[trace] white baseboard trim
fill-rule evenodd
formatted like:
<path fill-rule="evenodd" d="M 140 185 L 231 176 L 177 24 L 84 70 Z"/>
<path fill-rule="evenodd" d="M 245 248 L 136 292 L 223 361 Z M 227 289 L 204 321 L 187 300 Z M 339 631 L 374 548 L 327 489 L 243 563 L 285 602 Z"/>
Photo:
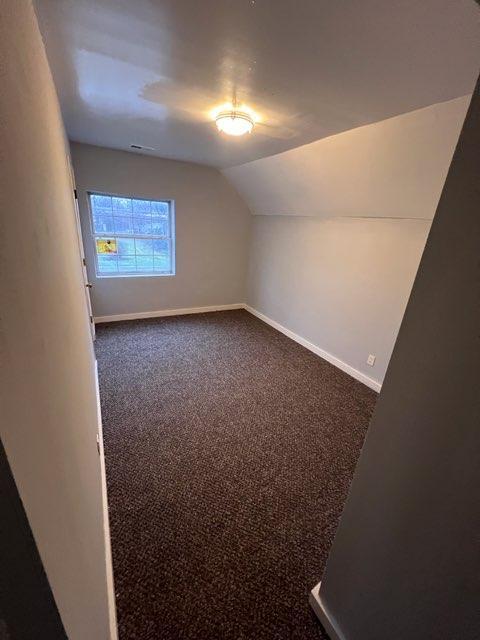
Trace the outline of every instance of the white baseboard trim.
<path fill-rule="evenodd" d="M 170 309 L 134 313 L 130 313 L 104 316 L 99 316 L 94 318 L 95 323 L 99 323 L 148 318 L 162 317 L 203 313 L 228 310 L 245 309 L 245 303 L 237 303 L 231 304 L 210 306 L 190 308 Z"/>
<path fill-rule="evenodd" d="M 359 381 L 378 392 L 381 390 L 381 383 L 373 379 L 344 362 L 333 355 L 326 351 L 272 319 L 246 304 L 244 308 L 250 313 L 279 331 L 285 335 L 303 346 Z"/>
<path fill-rule="evenodd" d="M 327 633 L 331 640 L 345 640 L 345 636 L 341 632 L 336 622 L 323 604 L 320 594 L 320 589 L 321 583 L 319 583 L 310 591 L 309 602 L 311 607 Z"/>
<path fill-rule="evenodd" d="M 118 634 L 116 610 L 116 600 L 114 584 L 110 530 L 109 521 L 108 504 L 103 439 L 103 429 L 101 413 L 100 398 L 98 375 L 98 365 L 95 359 L 95 379 L 97 403 L 98 439 L 98 447 L 100 459 L 101 482 L 102 488 L 103 523 L 106 573 L 107 601 L 108 605 L 109 627 L 109 640 L 118 640 Z"/>
<path fill-rule="evenodd" d="M 379 392 L 381 388 L 381 383 L 356 369 L 321 348 L 250 306 L 244 303 L 229 304 L 190 308 L 170 309 L 133 313 L 120 314 L 105 316 L 98 316 L 94 318 L 95 323 L 114 322 L 118 321 L 171 316 L 213 312 L 230 310 L 245 309 L 250 313 L 279 331 L 291 339 L 295 341 L 359 381 L 376 391 Z"/>

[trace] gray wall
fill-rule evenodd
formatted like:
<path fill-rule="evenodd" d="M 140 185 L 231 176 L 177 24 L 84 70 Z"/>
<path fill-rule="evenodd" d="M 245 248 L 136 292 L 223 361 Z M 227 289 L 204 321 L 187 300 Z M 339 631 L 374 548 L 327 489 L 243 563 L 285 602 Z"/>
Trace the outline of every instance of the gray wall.
<path fill-rule="evenodd" d="M 480 162 L 480 91 L 478 86 L 448 175 L 388 371 L 319 591 L 325 608 L 336 621 L 342 638 L 360 640 L 429 640 L 446 639 L 473 640 L 480 637 L 480 543 L 479 539 L 480 431 L 479 373 L 480 369 L 480 279 L 479 266 L 480 228 Z"/>
<path fill-rule="evenodd" d="M 0 54 L 2 61 L 0 92 L 1 153 L 0 158 L 1 201 L 0 236 L 0 296 L 1 412 L 0 435 L 69 640 L 105 640 L 108 636 L 108 619 L 100 460 L 96 448 L 97 412 L 93 354 L 78 251 L 72 194 L 67 167 L 67 148 L 58 103 L 32 6 L 29 0 L 1 1 Z M 42 637 L 42 629 L 40 619 L 36 637 Z"/>
<path fill-rule="evenodd" d="M 333 218 L 329 220 L 310 217 L 286 216 L 253 216 L 251 254 L 247 298 L 248 304 L 380 384 L 382 383 L 430 226 L 430 220 L 347 219 Z M 374 367 L 367 366 L 366 361 L 369 354 L 377 355 Z"/>
<path fill-rule="evenodd" d="M 342 362 L 356 375 L 376 388 L 382 383 L 415 275 L 469 102 L 469 95 L 352 130 L 270 157 L 228 169 L 223 172 L 244 197 L 253 213 L 251 251 L 247 298 L 248 304 Z M 366 364 L 369 353 L 377 357 L 372 368 Z"/>
<path fill-rule="evenodd" d="M 218 170 L 208 167 L 86 145 L 73 143 L 71 147 L 78 192 L 89 277 L 94 286 L 92 290 L 94 316 L 106 316 L 118 314 L 240 303 L 245 301 L 246 276 L 250 214 L 242 200 Z M 88 190 L 156 199 L 171 199 L 175 201 L 176 223 L 176 276 L 118 278 L 95 278 L 93 243 L 87 203 Z"/>

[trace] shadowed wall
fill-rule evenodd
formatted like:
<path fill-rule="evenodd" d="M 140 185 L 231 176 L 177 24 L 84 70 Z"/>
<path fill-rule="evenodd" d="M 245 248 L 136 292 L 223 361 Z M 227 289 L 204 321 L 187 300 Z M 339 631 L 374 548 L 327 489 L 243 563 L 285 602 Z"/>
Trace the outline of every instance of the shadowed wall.
<path fill-rule="evenodd" d="M 480 145 L 480 96 L 478 83 L 452 162 L 391 361 L 322 582 L 320 596 L 325 609 L 338 626 L 338 637 L 359 640 L 431 640 L 442 638 L 473 640 L 480 636 L 480 610 L 478 604 L 480 577 L 478 569 L 480 516 L 478 506 L 478 488 L 480 484 L 480 406 L 478 388 L 480 365 L 480 273 L 479 268 L 480 226 L 480 180 L 478 156 Z"/>
<path fill-rule="evenodd" d="M 53 640 L 67 640 L 63 628 L 23 507 L 10 470 L 3 446 L 0 441 L 0 501 L 2 508 L 0 523 L 0 636 L 1 640 L 38 640 L 39 636 Z"/>

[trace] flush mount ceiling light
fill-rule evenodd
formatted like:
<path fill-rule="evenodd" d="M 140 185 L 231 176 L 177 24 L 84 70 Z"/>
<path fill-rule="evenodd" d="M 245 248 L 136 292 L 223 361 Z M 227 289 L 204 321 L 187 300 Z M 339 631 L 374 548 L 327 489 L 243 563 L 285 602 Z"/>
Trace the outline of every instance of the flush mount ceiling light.
<path fill-rule="evenodd" d="M 234 136 L 241 136 L 247 133 L 251 133 L 255 123 L 252 116 L 245 112 L 232 110 L 228 111 L 221 111 L 215 118 L 216 124 L 219 131 Z"/>

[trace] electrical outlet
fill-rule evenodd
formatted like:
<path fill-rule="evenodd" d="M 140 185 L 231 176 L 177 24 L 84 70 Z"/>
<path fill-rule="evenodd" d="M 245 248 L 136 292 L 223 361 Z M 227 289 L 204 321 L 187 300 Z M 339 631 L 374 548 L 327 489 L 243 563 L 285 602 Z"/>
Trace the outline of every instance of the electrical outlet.
<path fill-rule="evenodd" d="M 371 354 L 370 354 L 367 359 L 367 364 L 370 366 L 374 366 L 376 358 L 376 356 Z"/>

